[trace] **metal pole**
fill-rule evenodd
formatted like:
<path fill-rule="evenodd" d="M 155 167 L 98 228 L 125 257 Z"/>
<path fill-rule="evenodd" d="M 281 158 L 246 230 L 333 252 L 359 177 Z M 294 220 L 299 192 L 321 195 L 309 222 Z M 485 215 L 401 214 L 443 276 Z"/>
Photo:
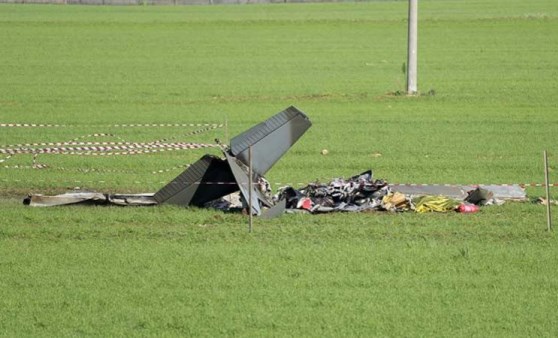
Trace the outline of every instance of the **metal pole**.
<path fill-rule="evenodd" d="M 407 95 L 414 95 L 418 92 L 417 85 L 417 41 L 418 19 L 418 0 L 409 0 L 408 27 L 408 46 L 407 69 Z"/>
<path fill-rule="evenodd" d="M 252 231 L 253 220 L 252 197 L 252 184 L 253 186 L 252 177 L 252 172 L 253 174 L 252 165 L 252 145 L 249 146 L 249 151 L 248 155 L 249 159 L 249 167 L 248 180 L 249 180 L 248 184 L 249 198 L 248 206 L 249 212 L 249 233 L 253 232 Z"/>
<path fill-rule="evenodd" d="M 225 118 L 224 129 L 224 141 L 226 144 L 230 144 L 228 129 L 228 123 L 227 118 Z"/>
<path fill-rule="evenodd" d="M 545 181 L 546 198 L 547 220 L 547 230 L 550 231 L 552 230 L 552 225 L 551 214 L 550 205 L 549 180 L 548 165 L 548 161 L 547 152 L 546 149 L 543 153 L 544 155 L 544 159 Z"/>

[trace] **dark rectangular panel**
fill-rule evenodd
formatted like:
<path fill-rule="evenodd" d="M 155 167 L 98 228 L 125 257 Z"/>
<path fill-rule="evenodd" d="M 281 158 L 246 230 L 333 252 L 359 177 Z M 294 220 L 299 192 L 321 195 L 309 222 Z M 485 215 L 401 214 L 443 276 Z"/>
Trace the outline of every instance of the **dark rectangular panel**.
<path fill-rule="evenodd" d="M 186 206 L 190 205 L 201 206 L 210 201 L 225 196 L 238 190 L 234 177 L 227 162 L 212 155 L 205 155 L 155 194 L 154 199 L 159 203 L 167 203 Z"/>

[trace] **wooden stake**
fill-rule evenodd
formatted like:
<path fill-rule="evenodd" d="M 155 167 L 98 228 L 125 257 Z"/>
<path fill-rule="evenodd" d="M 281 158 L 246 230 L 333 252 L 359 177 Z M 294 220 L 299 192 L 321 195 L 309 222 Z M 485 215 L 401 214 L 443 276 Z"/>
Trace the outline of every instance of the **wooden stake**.
<path fill-rule="evenodd" d="M 252 165 L 252 145 L 250 145 L 249 148 L 248 158 L 249 162 L 248 184 L 249 198 L 248 206 L 249 212 L 249 233 L 253 232 L 252 231 L 253 219 L 253 211 L 252 206 L 253 208 L 252 199 L 252 184 L 253 186 L 252 177 L 252 172 L 253 174 Z"/>
<path fill-rule="evenodd" d="M 550 231 L 552 230 L 552 224 L 551 215 L 550 204 L 549 181 L 548 164 L 548 160 L 547 151 L 546 150 L 543 152 L 544 158 L 545 181 L 546 198 L 547 204 L 546 202 L 547 216 L 547 230 Z"/>

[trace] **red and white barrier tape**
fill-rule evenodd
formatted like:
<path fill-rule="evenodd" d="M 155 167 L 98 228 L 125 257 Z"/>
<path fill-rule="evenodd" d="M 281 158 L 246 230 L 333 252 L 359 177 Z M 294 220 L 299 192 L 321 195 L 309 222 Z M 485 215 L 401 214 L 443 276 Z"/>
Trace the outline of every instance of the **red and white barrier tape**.
<path fill-rule="evenodd" d="M 489 185 L 496 186 L 503 186 L 501 187 L 510 186 L 533 187 L 543 187 L 547 186 L 543 183 L 526 183 L 504 184 L 425 184 L 393 183 L 389 183 L 389 185 L 394 186 L 422 187 L 424 186 L 439 187 L 441 186 L 446 187 L 450 187 L 473 186 L 485 186 Z M 558 186 L 558 183 L 552 183 L 548 186 L 553 187 Z"/>
<path fill-rule="evenodd" d="M 128 170 L 110 169 L 86 168 L 76 168 L 54 167 L 44 164 L 37 163 L 32 165 L 18 165 L 4 166 L 5 169 L 26 169 L 30 170 L 35 169 L 51 169 L 57 171 L 69 172 L 88 173 L 100 173 L 104 174 L 108 173 L 129 174 L 145 174 L 145 172 L 141 173 L 142 172 Z M 160 174 L 170 172 L 176 170 L 188 168 L 191 165 L 179 165 L 169 168 L 153 171 L 149 172 L 152 174 Z"/>
<path fill-rule="evenodd" d="M 198 149 L 204 148 L 219 147 L 215 144 L 181 143 L 159 143 L 155 144 L 137 143 L 124 144 L 118 143 L 114 144 L 110 144 L 102 142 L 97 145 L 97 143 L 79 142 L 74 145 L 62 146 L 57 146 L 42 148 L 31 148 L 21 147 L 0 149 L 0 154 L 16 155 L 17 154 L 59 154 L 82 155 L 98 155 L 102 156 L 107 154 L 120 155 L 127 155 L 143 153 L 148 153 L 171 150 Z"/>
<path fill-rule="evenodd" d="M 84 182 L 93 183 L 107 183 L 107 181 L 100 181 L 66 180 L 50 180 L 40 179 L 35 181 L 53 183 L 80 183 Z M 481 184 L 481 186 L 485 185 L 500 186 L 510 186 L 533 187 L 545 187 L 545 184 L 539 183 L 519 183 L 515 184 Z M 210 185 L 234 185 L 239 184 L 236 182 L 174 182 L 177 184 L 182 184 L 187 183 L 187 184 Z M 462 185 L 438 184 L 404 184 L 407 186 L 477 186 L 476 184 Z M 276 182 L 271 184 L 281 187 L 282 186 L 304 186 L 309 184 L 307 183 L 284 183 Z M 168 184 L 168 181 L 133 181 L 134 184 Z M 180 169 L 190 166 L 188 165 L 184 166 L 177 166 L 171 169 L 155 171 L 151 172 L 154 174 L 168 172 L 174 169 Z M 25 180 L 17 179 L 10 179 L 2 178 L 0 181 L 5 182 L 25 182 Z M 110 173 L 111 172 L 130 174 L 132 172 L 126 171 L 112 171 L 107 169 L 106 172 Z M 99 170 L 92 169 L 90 170 L 85 169 L 82 171 L 99 172 L 103 172 L 103 169 Z M 32 166 L 18 166 L 21 168 L 32 169 Z M 550 187 L 557 187 L 558 183 L 549 184 Z M 53 169 L 68 170 L 63 168 L 55 168 Z M 389 185 L 395 185 L 394 183 Z"/>
<path fill-rule="evenodd" d="M 45 142 L 31 143 L 7 145 L 0 149 L 0 153 L 9 155 L 0 160 L 1 163 L 6 161 L 16 154 L 34 154 L 32 168 L 42 168 L 46 167 L 36 163 L 36 158 L 38 154 L 62 154 L 71 155 L 104 156 L 131 155 L 143 154 L 173 150 L 196 149 L 219 146 L 215 145 L 188 143 L 181 142 L 167 143 L 167 141 L 181 137 L 196 135 L 225 126 L 222 124 L 205 124 L 200 123 L 196 124 L 117 124 L 111 126 L 118 127 L 190 127 L 195 126 L 204 128 L 192 131 L 179 136 L 171 137 L 148 142 L 127 142 L 114 134 L 110 133 L 96 133 L 78 137 L 66 142 Z M 2 123 L 0 126 L 7 127 L 65 127 L 65 125 L 39 124 L 10 124 Z M 115 137 L 120 141 L 81 141 L 81 140 L 96 137 Z M 40 149 L 35 149 L 38 147 L 47 147 Z"/>
<path fill-rule="evenodd" d="M 107 127 L 123 128 L 134 127 L 138 128 L 141 127 L 213 127 L 218 128 L 223 126 L 223 124 L 196 123 L 170 124 L 172 123 L 162 124 L 143 124 L 116 124 L 108 125 Z M 0 123 L 0 127 L 13 128 L 58 128 L 81 127 L 102 127 L 99 125 L 75 125 L 53 124 L 22 123 Z"/>
<path fill-rule="evenodd" d="M 134 127 L 213 127 L 218 128 L 223 126 L 223 124 L 195 123 L 191 123 L 187 124 L 117 124 L 109 125 L 109 127 L 117 127 L 121 128 Z"/>
<path fill-rule="evenodd" d="M 25 123 L 0 123 L 0 127 L 9 127 L 18 128 L 16 127 L 25 128 L 53 128 L 66 127 L 65 125 L 55 124 L 45 124 Z"/>
<path fill-rule="evenodd" d="M 179 137 L 184 137 L 196 135 L 212 130 L 219 128 L 221 128 L 225 125 L 221 124 L 218 124 L 220 125 L 214 125 L 204 128 L 192 131 L 187 133 L 180 136 L 176 136 L 162 139 L 150 142 L 151 143 L 157 143 L 166 142 L 170 140 L 174 140 L 178 138 Z"/>
<path fill-rule="evenodd" d="M 60 167 L 51 167 L 45 164 L 37 163 L 37 155 L 44 154 L 78 155 L 85 156 L 110 156 L 146 154 L 166 151 L 199 149 L 221 146 L 217 144 L 205 144 L 186 142 L 167 142 L 173 140 L 187 136 L 198 135 L 211 130 L 224 127 L 224 124 L 197 123 L 179 124 L 174 124 L 114 124 L 107 127 L 125 128 L 130 127 L 147 127 L 151 128 L 166 127 L 204 127 L 180 135 L 148 142 L 127 142 L 117 135 L 110 133 L 95 133 L 78 137 L 66 142 L 42 142 L 6 145 L 0 148 L 0 154 L 8 155 L 4 158 L 0 159 L 0 163 L 5 162 L 15 155 L 20 154 L 33 154 L 33 160 L 32 165 L 21 165 L 3 166 L 7 169 L 44 169 L 49 168 L 61 171 L 76 171 L 84 173 L 114 173 L 137 174 L 137 173 L 124 170 L 106 169 L 84 169 L 80 168 L 72 169 Z M 82 125 L 76 126 L 57 124 L 15 123 L 0 123 L 0 127 L 25 128 L 52 128 L 85 127 Z M 187 167 L 190 165 L 180 165 L 172 168 L 164 169 L 150 172 L 154 174 L 166 173 L 179 168 Z M 101 137 L 114 137 L 119 141 L 82 141 L 89 138 L 98 138 Z"/>
<path fill-rule="evenodd" d="M 116 135 L 111 133 L 92 133 L 94 134 L 90 134 L 77 137 L 69 141 L 77 141 L 82 139 L 98 137 L 113 137 L 123 141 L 125 141 Z"/>
<path fill-rule="evenodd" d="M 54 147 L 77 146 L 105 146 L 128 145 L 148 145 L 152 143 L 133 142 L 117 141 L 104 142 L 104 141 L 69 141 L 65 142 L 47 142 L 35 143 L 17 144 L 7 145 L 0 149 L 0 153 L 7 153 L 11 150 L 16 150 L 23 149 L 27 150 L 32 149 L 36 147 Z"/>
<path fill-rule="evenodd" d="M 15 144 L 3 146 L 4 149 L 0 148 L 0 153 L 7 148 L 25 148 L 43 146 L 53 146 L 58 147 L 70 145 L 106 145 L 129 144 L 155 144 L 164 143 L 170 140 L 177 139 L 179 136 L 171 137 L 148 142 L 127 142 L 122 139 L 114 134 L 106 133 L 96 133 L 83 136 L 73 139 L 69 141 L 61 142 L 41 142 L 35 143 Z M 101 142 L 97 141 L 97 142 L 90 141 L 86 142 L 80 142 L 80 140 L 95 137 L 115 137 L 121 141 Z M 181 137 L 191 136 L 203 133 L 223 126 L 224 125 L 212 125 L 212 126 L 187 133 L 180 136 Z"/>

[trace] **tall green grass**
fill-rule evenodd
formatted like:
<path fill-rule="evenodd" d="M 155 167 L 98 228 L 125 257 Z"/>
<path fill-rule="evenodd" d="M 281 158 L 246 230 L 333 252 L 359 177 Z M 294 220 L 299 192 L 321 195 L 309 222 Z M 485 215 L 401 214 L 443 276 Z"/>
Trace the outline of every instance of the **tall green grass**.
<path fill-rule="evenodd" d="M 185 7 L 119 7 L 0 5 L 0 123 L 50 123 L 71 126 L 64 128 L 0 128 L 0 145 L 63 141 L 94 133 L 110 133 L 128 141 L 148 141 L 174 136 L 186 141 L 207 142 L 230 137 L 292 104 L 306 112 L 314 125 L 267 176 L 275 187 L 353 175 L 369 168 L 389 182 L 473 184 L 543 182 L 542 150 L 550 151 L 551 178 L 556 174 L 557 90 L 558 5 L 553 1 L 438 1 L 420 1 L 419 42 L 419 97 L 394 95 L 406 89 L 402 67 L 406 59 L 406 1 L 352 3 Z M 248 235 L 244 217 L 210 211 L 169 207 L 145 208 L 69 208 L 29 209 L 20 204 L 25 193 L 60 192 L 77 187 L 108 192 L 154 192 L 181 171 L 177 169 L 155 175 L 151 172 L 191 163 L 206 152 L 202 150 L 121 157 L 96 158 L 65 155 L 39 155 L 38 161 L 51 167 L 43 170 L 3 168 L 32 163 L 30 155 L 16 155 L 0 165 L 0 333 L 7 336 L 110 335 L 270 336 L 441 335 L 555 336 L 558 330 L 552 312 L 556 304 L 556 235 L 545 232 L 544 207 L 527 203 L 485 208 L 475 215 L 341 214 L 322 216 L 290 215 L 271 221 L 256 220 L 255 232 Z M 225 123 L 228 127 L 195 136 L 179 137 L 195 128 L 117 128 L 114 123 Z M 542 195 L 542 189 L 528 189 L 530 196 Z M 86 172 L 82 169 L 104 169 L 108 172 Z"/>

